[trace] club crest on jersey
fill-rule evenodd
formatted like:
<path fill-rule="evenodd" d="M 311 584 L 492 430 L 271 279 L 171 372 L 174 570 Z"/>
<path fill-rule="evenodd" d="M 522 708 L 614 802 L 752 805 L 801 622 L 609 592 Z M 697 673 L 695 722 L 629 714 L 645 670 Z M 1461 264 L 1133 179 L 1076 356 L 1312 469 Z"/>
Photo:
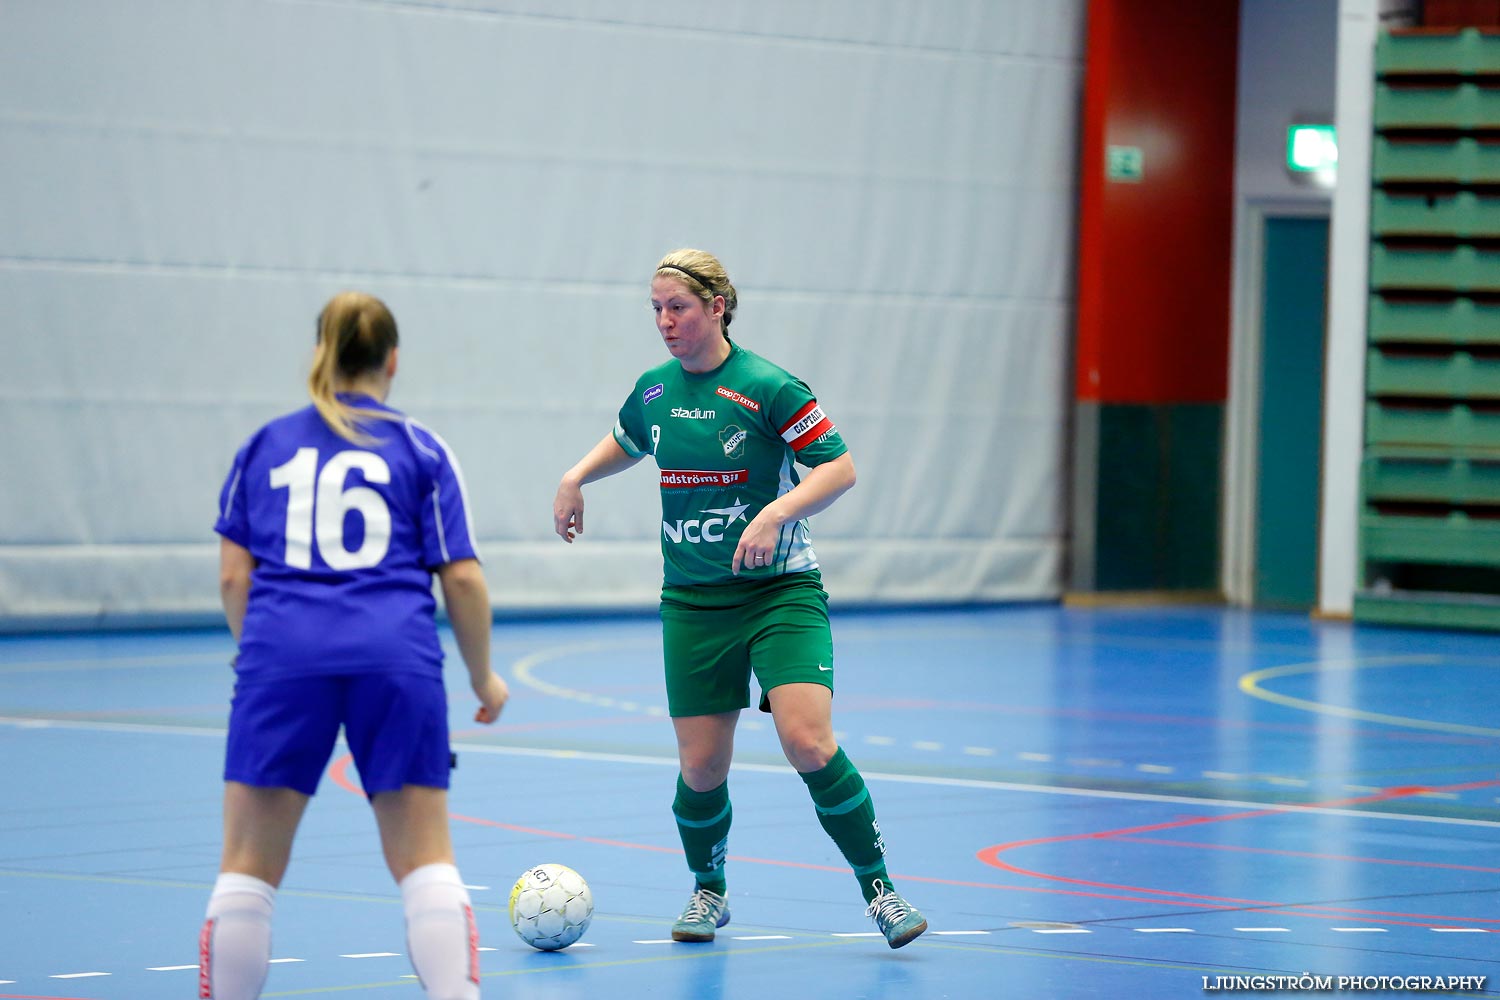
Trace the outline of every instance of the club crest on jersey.
<path fill-rule="evenodd" d="M 648 404 L 664 394 L 664 384 L 659 383 L 643 391 L 643 405 Z"/>
<path fill-rule="evenodd" d="M 743 454 L 743 445 L 748 435 L 747 431 L 735 425 L 730 425 L 720 430 L 719 439 L 723 448 L 725 457 L 730 458 L 740 458 Z"/>
<path fill-rule="evenodd" d="M 715 392 L 719 395 L 749 409 L 754 412 L 760 412 L 760 403 L 722 385 L 716 388 Z"/>

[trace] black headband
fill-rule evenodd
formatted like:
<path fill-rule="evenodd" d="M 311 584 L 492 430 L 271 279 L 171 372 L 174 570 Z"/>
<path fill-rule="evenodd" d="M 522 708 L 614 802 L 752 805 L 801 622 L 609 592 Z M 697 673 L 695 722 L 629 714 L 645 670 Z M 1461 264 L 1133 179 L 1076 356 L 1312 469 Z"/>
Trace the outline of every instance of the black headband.
<path fill-rule="evenodd" d="M 667 269 L 677 270 L 697 281 L 704 289 L 709 291 L 712 296 L 717 294 L 708 280 L 696 273 L 692 270 L 680 265 L 670 264 L 664 264 L 659 266 L 658 270 Z"/>

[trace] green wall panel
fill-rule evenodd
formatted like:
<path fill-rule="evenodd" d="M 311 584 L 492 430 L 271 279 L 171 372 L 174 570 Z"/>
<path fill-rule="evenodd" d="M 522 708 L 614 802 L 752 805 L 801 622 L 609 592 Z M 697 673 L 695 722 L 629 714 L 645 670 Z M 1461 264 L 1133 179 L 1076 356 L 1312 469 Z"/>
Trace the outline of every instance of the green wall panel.
<path fill-rule="evenodd" d="M 1099 404 L 1098 425 L 1093 583 L 1094 590 L 1218 590 L 1219 542 L 1223 404 Z"/>

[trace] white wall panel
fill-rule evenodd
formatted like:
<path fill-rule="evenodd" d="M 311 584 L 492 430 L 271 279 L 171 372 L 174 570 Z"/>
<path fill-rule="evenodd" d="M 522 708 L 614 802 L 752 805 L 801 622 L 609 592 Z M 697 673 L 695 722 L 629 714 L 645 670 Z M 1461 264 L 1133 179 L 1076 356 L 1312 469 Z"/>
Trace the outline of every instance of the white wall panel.
<path fill-rule="evenodd" d="M 220 479 L 237 444 L 266 418 L 301 404 L 316 311 L 333 291 L 356 286 L 386 298 L 403 328 L 402 369 L 392 401 L 436 428 L 461 455 L 499 607 L 650 606 L 659 576 L 653 479 L 640 471 L 589 487 L 586 541 L 565 547 L 551 536 L 550 499 L 559 474 L 607 430 L 636 373 L 664 358 L 645 303 L 652 264 L 674 246 L 700 245 L 721 255 L 742 293 L 736 337 L 812 383 L 853 446 L 861 485 L 813 524 L 836 601 L 943 601 L 1051 596 L 1059 591 L 1083 0 L 620 2 L 613 0 L 134 0 L 20 0 L 0 5 L 0 380 L 0 469 L 0 623 L 7 627 L 213 614 L 216 541 L 210 531 Z"/>

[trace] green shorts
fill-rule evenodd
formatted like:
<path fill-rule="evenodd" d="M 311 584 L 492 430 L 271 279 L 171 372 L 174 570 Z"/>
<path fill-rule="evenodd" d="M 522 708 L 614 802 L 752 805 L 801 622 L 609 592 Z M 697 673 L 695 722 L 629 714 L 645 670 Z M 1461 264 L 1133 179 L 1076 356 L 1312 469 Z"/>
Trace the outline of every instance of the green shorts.
<path fill-rule="evenodd" d="M 826 593 L 816 570 L 746 584 L 717 587 L 664 587 L 661 602 L 666 686 L 671 717 L 699 716 L 739 710 L 750 705 L 749 680 L 752 671 L 761 689 L 760 711 L 770 711 L 766 692 L 781 684 L 810 681 L 833 689 L 833 652 Z"/>

